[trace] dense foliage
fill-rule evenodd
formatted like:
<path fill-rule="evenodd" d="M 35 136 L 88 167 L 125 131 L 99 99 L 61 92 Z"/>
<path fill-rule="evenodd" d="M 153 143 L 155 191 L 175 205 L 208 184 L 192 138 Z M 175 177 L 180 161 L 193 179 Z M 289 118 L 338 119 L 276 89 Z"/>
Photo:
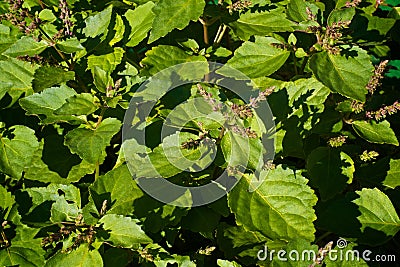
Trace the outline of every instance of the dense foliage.
<path fill-rule="evenodd" d="M 318 257 L 298 262 L 278 260 L 277 256 L 263 260 L 256 256 L 265 247 L 276 250 L 314 250 L 335 248 L 338 238 L 345 238 L 349 244 L 342 249 L 372 250 L 373 254 L 395 255 L 399 251 L 400 209 L 400 154 L 398 138 L 400 134 L 399 104 L 400 54 L 400 2 L 396 0 L 320 0 L 233 1 L 227 0 L 126 0 L 122 1 L 94 0 L 9 0 L 0 4 L 0 266 L 283 266 L 379 266 L 378 262 L 332 260 L 321 250 Z M 161 70 L 180 63 L 209 61 L 223 63 L 246 74 L 262 92 L 250 99 L 241 99 L 227 89 L 205 83 L 182 86 L 163 96 L 146 119 L 146 144 L 139 144 L 148 150 L 154 166 L 166 179 L 182 185 L 196 186 L 208 183 L 229 167 L 226 163 L 241 152 L 243 138 L 250 140 L 249 164 L 241 171 L 231 167 L 230 172 L 242 178 L 228 195 L 210 204 L 199 207 L 181 207 L 158 202 L 141 190 L 134 178 L 146 175 L 146 163 L 134 149 L 122 150 L 122 122 L 131 98 L 144 81 Z M 211 113 L 219 109 L 218 100 L 228 107 L 238 121 L 222 126 L 203 119 L 190 121 L 180 135 L 184 140 L 178 148 L 182 157 L 198 159 L 208 141 L 217 145 L 216 159 L 201 172 L 185 172 L 168 162 L 161 146 L 174 137 L 160 138 L 161 127 L 175 106 L 195 97 L 203 98 Z M 273 161 L 264 162 L 260 173 L 254 174 L 263 150 L 260 139 L 265 131 L 254 112 L 258 102 L 267 101 L 271 108 L 276 126 L 276 147 Z M 266 178 L 262 184 L 250 191 L 255 174 Z M 199 166 L 206 166 L 208 162 L 199 161 Z"/>

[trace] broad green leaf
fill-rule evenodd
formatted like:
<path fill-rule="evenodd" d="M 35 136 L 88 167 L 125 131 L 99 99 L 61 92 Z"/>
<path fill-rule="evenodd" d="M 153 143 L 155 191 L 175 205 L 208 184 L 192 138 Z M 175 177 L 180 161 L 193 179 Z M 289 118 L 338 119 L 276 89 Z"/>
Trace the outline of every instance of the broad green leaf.
<path fill-rule="evenodd" d="M 41 205 L 45 201 L 56 201 L 60 199 L 64 199 L 75 203 L 80 207 L 81 199 L 80 192 L 78 188 L 71 184 L 66 185 L 60 184 L 50 184 L 46 187 L 34 187 L 23 190 L 27 192 L 31 196 L 31 200 L 33 205 L 31 210 L 36 206 Z"/>
<path fill-rule="evenodd" d="M 331 25 L 335 22 L 336 23 L 342 21 L 351 21 L 353 18 L 356 12 L 354 7 L 349 7 L 351 8 L 338 9 L 334 10 L 329 14 L 328 21 L 327 21 L 329 26 L 333 26 Z"/>
<path fill-rule="evenodd" d="M 93 130 L 91 129 L 77 128 L 69 132 L 65 137 L 65 144 L 70 148 L 71 152 L 77 154 L 84 160 L 88 161 L 89 163 L 100 164 L 104 161 L 106 155 L 105 150 L 108 145 L 110 145 L 111 138 L 120 130 L 121 124 L 117 119 L 113 118 L 107 118 L 100 123 L 97 128 Z"/>
<path fill-rule="evenodd" d="M 48 46 L 48 44 L 44 41 L 36 42 L 32 37 L 24 36 L 22 38 L 17 41 L 2 54 L 7 55 L 12 57 L 23 56 L 27 55 L 32 56 L 37 55 L 44 51 Z"/>
<path fill-rule="evenodd" d="M 49 88 L 45 90 L 40 93 L 36 93 L 30 96 L 24 98 L 19 101 L 21 107 L 27 111 L 27 115 L 36 115 L 41 114 L 49 116 L 56 110 L 62 106 L 66 101 L 66 99 L 70 98 L 76 94 L 75 90 L 66 86 L 62 86 L 60 87 L 55 87 Z"/>
<path fill-rule="evenodd" d="M 232 166 L 246 166 L 251 169 L 254 170 L 261 167 L 263 163 L 263 154 L 264 150 L 263 146 L 261 142 L 258 138 L 252 138 L 244 137 L 237 133 L 229 132 L 224 135 L 221 141 L 221 148 L 226 161 Z"/>
<path fill-rule="evenodd" d="M 66 103 L 65 103 L 59 108 L 53 112 L 57 115 L 88 115 L 95 112 L 99 107 L 99 102 L 98 98 L 88 93 L 81 93 L 83 94 L 74 95 L 66 99 Z"/>
<path fill-rule="evenodd" d="M 29 164 L 36 150 L 39 146 L 39 143 L 37 139 L 33 130 L 25 126 L 19 125 L 9 127 L 10 135 L 6 135 L 5 132 L 0 133 L 0 171 L 16 179 L 21 178 L 24 167 Z"/>
<path fill-rule="evenodd" d="M 390 162 L 390 167 L 389 171 L 388 171 L 384 181 L 383 180 L 383 185 L 393 189 L 400 185 L 400 159 L 391 159 Z"/>
<path fill-rule="evenodd" d="M 310 181 L 312 185 L 318 188 L 321 197 L 324 201 L 333 197 L 345 189 L 347 183 L 351 183 L 353 178 L 353 174 L 355 170 L 354 163 L 350 156 L 340 150 L 327 147 L 318 147 L 309 154 L 307 158 L 307 170 L 310 177 Z"/>
<path fill-rule="evenodd" d="M 222 224 L 224 237 L 225 237 L 231 240 L 234 248 L 253 245 L 255 244 L 262 243 L 266 243 L 269 239 L 258 232 L 256 231 L 250 231 L 246 230 L 243 226 L 231 226 Z"/>
<path fill-rule="evenodd" d="M 94 82 L 94 84 L 99 91 L 103 93 L 105 93 L 110 86 L 113 86 L 113 81 L 110 74 L 99 67 L 98 66 L 94 66 L 92 69 L 92 73 Z"/>
<path fill-rule="evenodd" d="M 93 72 L 94 67 L 98 67 L 110 74 L 111 73 L 115 70 L 116 66 L 121 63 L 123 55 L 125 51 L 121 48 L 120 47 L 116 47 L 112 53 L 105 54 L 100 56 L 92 55 L 88 57 L 88 69 L 92 70 Z"/>
<path fill-rule="evenodd" d="M 1 184 L 0 186 L 0 210 L 3 211 L 9 209 L 7 208 L 11 208 L 15 201 L 14 202 L 14 198 L 9 191 L 8 193 L 7 191 Z M 0 218 L 0 220 L 2 219 L 4 218 Z"/>
<path fill-rule="evenodd" d="M 369 55 L 364 50 L 353 48 L 347 53 L 355 53 L 358 55 L 334 55 L 327 52 L 326 51 L 318 53 L 312 56 L 310 60 L 310 66 L 316 78 L 333 91 L 356 100 L 364 102 L 367 91 L 366 87 L 373 70 Z"/>
<path fill-rule="evenodd" d="M 219 259 L 217 261 L 217 265 L 221 267 L 240 267 L 242 266 L 234 261 L 230 261 Z"/>
<path fill-rule="evenodd" d="M 290 0 L 290 1 L 287 7 L 287 11 L 286 14 L 288 18 L 294 21 L 300 22 L 308 20 L 308 15 L 306 10 L 307 6 L 307 2 L 306 2 L 303 0 Z"/>
<path fill-rule="evenodd" d="M 386 120 L 380 122 L 370 121 L 354 121 L 352 124 L 353 128 L 358 135 L 364 139 L 372 143 L 385 144 L 390 144 L 398 146 L 399 144 L 398 140 L 392 128 L 391 130 L 390 123 Z"/>
<path fill-rule="evenodd" d="M 60 68 L 52 66 L 43 66 L 36 70 L 36 71 L 34 75 L 34 79 L 32 83 L 34 91 L 38 92 L 55 85 L 61 84 L 70 80 L 74 80 L 75 76 L 75 73 L 71 71 L 66 71 Z"/>
<path fill-rule="evenodd" d="M 127 215 L 133 212 L 135 200 L 143 196 L 143 192 L 137 185 L 133 179 L 126 165 L 122 165 L 99 177 L 89 188 L 92 197 L 97 206 L 101 206 L 104 200 L 108 201 L 108 205 L 107 214 L 114 214 Z"/>
<path fill-rule="evenodd" d="M 105 240 L 112 243 L 111 244 L 118 247 L 130 248 L 136 247 L 140 244 L 152 243 L 152 241 L 144 232 L 138 224 L 139 221 L 131 218 L 120 215 L 112 214 L 107 214 L 99 220 L 99 223 L 102 223 L 104 230 L 109 231 L 109 237 Z"/>
<path fill-rule="evenodd" d="M 131 31 L 129 35 L 129 40 L 126 44 L 126 46 L 135 46 L 139 44 L 143 39 L 145 39 L 152 26 L 153 21 L 155 14 L 151 11 L 155 4 L 150 1 L 145 4 L 139 6 L 133 10 L 129 10 L 124 14 L 131 28 Z"/>
<path fill-rule="evenodd" d="M 103 266 L 103 261 L 101 256 L 98 250 L 94 249 L 95 250 L 90 250 L 88 244 L 81 244 L 76 250 L 72 250 L 70 253 L 66 253 L 58 252 L 47 261 L 45 267 L 62 267 L 73 266 L 86 267 Z"/>
<path fill-rule="evenodd" d="M 255 42 L 244 42 L 235 52 L 233 57 L 227 62 L 227 66 L 240 71 L 249 77 L 252 78 L 267 76 L 272 74 L 280 68 L 285 63 L 291 52 L 273 46 L 274 43 L 280 43 L 279 41 L 271 37 L 256 37 Z M 229 76 L 230 70 L 231 69 L 223 67 L 217 72 Z"/>
<path fill-rule="evenodd" d="M 367 18 L 368 22 L 367 32 L 368 31 L 378 31 L 380 35 L 386 35 L 396 22 L 396 20 L 391 18 L 384 18 L 376 16 L 372 16 L 367 14 L 362 14 L 363 17 Z"/>
<path fill-rule="evenodd" d="M 78 216 L 80 209 L 79 211 L 79 206 L 75 203 L 69 203 L 62 195 L 60 198 L 56 200 L 53 204 L 51 208 L 51 216 L 50 220 L 55 223 L 57 223 L 69 221 L 74 221 Z"/>
<path fill-rule="evenodd" d="M 83 32 L 87 37 L 91 37 L 93 38 L 108 31 L 108 27 L 110 23 L 112 12 L 112 5 L 110 5 L 110 6 L 97 14 L 89 17 L 85 20 L 86 26 L 83 30 Z"/>
<path fill-rule="evenodd" d="M 314 77 L 309 78 L 302 78 L 297 80 L 293 82 L 286 82 L 282 85 L 286 88 L 289 98 L 289 105 L 292 106 L 294 102 L 304 98 L 301 97 L 307 96 L 304 102 L 308 105 L 319 105 L 323 104 L 330 93 L 330 90 L 320 82 Z"/>
<path fill-rule="evenodd" d="M 247 12 L 241 15 L 239 19 L 229 24 L 229 25 L 233 30 L 235 34 L 244 40 L 248 40 L 250 36 L 255 35 L 265 36 L 275 32 L 292 32 L 296 24 L 287 19 L 286 18 L 283 9 L 280 8 L 269 11 L 265 11 L 253 13 Z"/>
<path fill-rule="evenodd" d="M 36 239 L 31 241 L 13 241 L 11 247 L 4 249 L 0 250 L 0 265 L 3 266 L 15 266 L 15 265 L 27 267 L 41 267 L 45 265 L 44 253 L 45 251 L 41 248 L 40 239 Z"/>
<path fill-rule="evenodd" d="M 27 62 L 20 61 L 16 59 L 11 58 L 4 61 L 0 61 L 0 97 L 3 97 L 6 92 L 12 97 L 12 104 L 23 94 L 29 95 L 33 93 L 32 86 L 31 82 L 32 82 L 35 71 L 38 67 Z M 3 92 L 3 88 L 6 90 Z"/>
<path fill-rule="evenodd" d="M 68 53 L 72 53 L 80 51 L 85 49 L 76 37 L 72 38 L 70 38 L 66 40 L 61 41 L 57 43 L 57 47 L 63 52 Z"/>
<path fill-rule="evenodd" d="M 160 38 L 164 36 L 170 32 L 174 29 L 182 30 L 188 25 L 190 21 L 195 21 L 203 14 L 203 10 L 205 6 L 205 1 L 201 0 L 160 0 L 153 9 L 155 15 L 149 39 L 149 44 Z"/>
<path fill-rule="evenodd" d="M 242 225 L 248 230 L 258 231 L 265 235 L 274 239 L 278 239 L 293 240 L 302 238 L 308 241 L 314 240 L 315 227 L 312 223 L 316 218 L 313 208 L 318 199 L 307 184 L 307 180 L 298 173 L 294 173 L 291 169 L 284 169 L 280 166 L 273 170 L 261 172 L 260 177 L 266 178 L 258 188 L 251 188 L 252 175 L 244 175 L 233 189 L 228 195 L 229 205 L 236 218 L 237 224 Z"/>
<path fill-rule="evenodd" d="M 152 76 L 162 70 L 175 65 L 188 62 L 195 62 L 197 61 L 204 62 L 204 64 L 198 64 L 199 70 L 193 69 L 192 64 L 190 69 L 181 69 L 183 75 L 190 77 L 202 77 L 206 72 L 208 66 L 206 62 L 206 58 L 202 56 L 189 55 L 183 50 L 175 46 L 159 45 L 160 46 L 153 47 L 152 50 L 146 52 L 146 56 L 141 62 Z M 199 72 L 199 75 L 195 74 Z"/>
<path fill-rule="evenodd" d="M 384 232 L 388 236 L 395 236 L 400 229 L 400 220 L 393 205 L 388 196 L 376 188 L 373 189 L 365 188 L 360 191 L 355 191 L 360 197 L 352 202 L 357 204 L 361 213 L 361 215 L 357 217 L 362 225 L 361 231 L 365 231 L 367 227 L 375 230 Z"/>

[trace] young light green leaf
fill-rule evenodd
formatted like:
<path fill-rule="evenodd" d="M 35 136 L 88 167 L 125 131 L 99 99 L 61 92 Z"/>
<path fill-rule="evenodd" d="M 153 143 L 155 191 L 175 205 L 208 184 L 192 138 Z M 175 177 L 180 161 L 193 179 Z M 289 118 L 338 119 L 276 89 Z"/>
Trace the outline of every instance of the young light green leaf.
<path fill-rule="evenodd" d="M 120 47 L 116 47 L 112 53 L 105 54 L 100 56 L 92 55 L 88 57 L 88 69 L 92 70 L 93 72 L 94 67 L 98 67 L 107 72 L 108 73 L 112 73 L 115 69 L 117 65 L 121 63 L 123 55 L 125 51 L 121 48 Z"/>
<path fill-rule="evenodd" d="M 123 39 L 125 31 L 125 27 L 124 22 L 122 18 L 118 13 L 116 16 L 115 23 L 115 25 L 113 29 L 115 32 L 114 36 L 111 41 L 109 41 L 110 46 L 114 46 L 117 43 Z"/>
<path fill-rule="evenodd" d="M 361 215 L 357 217 L 362 225 L 361 231 L 365 231 L 367 227 L 368 228 L 384 232 L 388 236 L 395 236 L 400 229 L 400 220 L 393 205 L 388 196 L 376 188 L 372 189 L 366 188 L 356 192 L 360 197 L 352 202 L 357 204 L 361 213 Z"/>
<path fill-rule="evenodd" d="M 57 47 L 63 52 L 68 53 L 72 53 L 80 51 L 85 49 L 76 37 L 72 38 L 70 38 L 66 40 L 61 41 L 57 43 Z"/>
<path fill-rule="evenodd" d="M 400 159 L 391 159 L 390 162 L 390 167 L 389 171 L 388 171 L 384 181 L 383 180 L 383 185 L 393 189 L 399 186 L 400 186 Z"/>
<path fill-rule="evenodd" d="M 41 267 L 45 265 L 44 253 L 45 251 L 41 248 L 40 239 L 36 239 L 32 241 L 13 241 L 11 247 L 4 249 L 0 250 L 0 265 L 3 266 L 15 266 L 15 265 L 27 267 Z"/>
<path fill-rule="evenodd" d="M 93 38 L 101 34 L 108 32 L 108 27 L 110 23 L 112 12 L 112 5 L 110 5 L 110 6 L 97 14 L 93 16 L 88 17 L 85 22 L 87 26 L 83 29 L 83 33 L 88 37 L 92 37 Z"/>
<path fill-rule="evenodd" d="M 74 95 L 66 99 L 66 103 L 64 103 L 61 107 L 56 110 L 55 110 L 54 114 L 59 115 L 87 115 L 95 112 L 99 107 L 99 99 L 91 94 L 87 93 L 81 93 L 83 94 Z"/>
<path fill-rule="evenodd" d="M 281 7 L 270 11 L 265 11 L 253 13 L 247 12 L 241 15 L 239 19 L 229 24 L 229 25 L 233 30 L 235 34 L 244 40 L 248 40 L 250 36 L 255 35 L 263 36 L 268 35 L 274 32 L 292 32 L 296 24 L 285 17 L 284 11 Z"/>
<path fill-rule="evenodd" d="M 34 79 L 32 83 L 34 91 L 38 92 L 55 85 L 61 84 L 70 80 L 74 80 L 75 76 L 75 73 L 71 71 L 66 71 L 60 68 L 52 66 L 42 66 L 38 69 L 37 69 L 34 75 Z"/>
<path fill-rule="evenodd" d="M 139 244 L 145 244 L 153 242 L 144 232 L 138 224 L 136 224 L 140 221 L 120 215 L 112 214 L 107 214 L 99 220 L 99 223 L 102 223 L 104 230 L 109 231 L 109 236 L 106 241 L 111 242 L 115 246 L 127 248 L 138 247 Z"/>
<path fill-rule="evenodd" d="M 370 121 L 355 121 L 352 123 L 352 127 L 359 136 L 368 141 L 373 143 L 384 144 L 390 144 L 398 146 L 399 144 L 398 140 L 392 128 L 391 130 L 390 123 L 386 120 L 380 122 Z"/>
<path fill-rule="evenodd" d="M 175 46 L 159 45 L 160 46 L 153 47 L 152 50 L 146 52 L 146 56 L 141 62 L 146 68 L 151 75 L 153 75 L 166 68 L 182 63 L 200 61 L 205 63 L 203 64 L 195 64 L 200 69 L 193 69 L 193 66 L 189 69 L 182 69 L 182 74 L 183 78 L 189 79 L 191 77 L 201 77 L 205 74 L 208 69 L 206 58 L 202 56 L 189 55 L 183 50 Z"/>
<path fill-rule="evenodd" d="M 0 171 L 16 179 L 20 179 L 25 166 L 29 164 L 36 150 L 39 146 L 39 143 L 37 139 L 33 130 L 25 126 L 20 125 L 16 125 L 9 128 L 11 136 L 5 135 L 5 133 L 0 133 Z"/>
<path fill-rule="evenodd" d="M 89 249 L 89 244 L 82 244 L 75 250 L 73 250 L 69 253 L 63 253 L 60 251 L 50 258 L 46 263 L 45 267 L 76 266 L 84 267 L 103 266 L 103 261 L 101 256 L 98 250 L 94 249 L 94 250 Z"/>
<path fill-rule="evenodd" d="M 152 10 L 155 4 L 150 1 L 145 4 L 139 6 L 133 10 L 129 10 L 124 14 L 131 28 L 131 31 L 129 35 L 129 41 L 125 44 L 128 46 L 136 46 L 146 37 L 152 26 L 155 15 Z"/>
<path fill-rule="evenodd" d="M 245 42 L 236 50 L 234 56 L 226 63 L 229 68 L 223 67 L 217 72 L 229 76 L 230 68 L 238 70 L 242 72 L 250 78 L 256 78 L 270 75 L 279 69 L 285 62 L 291 53 L 286 50 L 274 47 L 271 45 L 275 43 L 279 44 L 279 41 L 271 37 L 256 37 L 255 42 Z"/>
<path fill-rule="evenodd" d="M 236 218 L 238 224 L 243 226 L 248 230 L 258 231 L 267 236 L 276 239 L 294 240 L 300 238 L 310 241 L 314 240 L 315 229 L 312 222 L 317 218 L 312 207 L 317 203 L 317 198 L 309 186 L 307 186 L 307 180 L 298 173 L 294 173 L 292 170 L 283 168 L 280 166 L 273 170 L 261 172 L 260 177 L 267 176 L 261 185 L 257 188 L 250 188 L 253 175 L 244 175 L 233 189 L 228 195 L 229 205 Z M 254 191 L 250 194 L 249 189 Z"/>
<path fill-rule="evenodd" d="M 155 15 L 149 39 L 149 44 L 160 38 L 164 36 L 170 32 L 174 29 L 178 29 L 182 30 L 184 28 L 188 25 L 190 21 L 195 21 L 202 15 L 205 5 L 205 1 L 201 0 L 160 0 L 153 9 Z"/>
<path fill-rule="evenodd" d="M 106 147 L 110 144 L 111 139 L 119 130 L 122 124 L 117 119 L 113 118 L 107 118 L 101 122 L 99 126 L 95 130 L 81 128 L 77 128 L 69 132 L 65 137 L 65 144 L 70 148 L 71 152 L 79 155 L 82 159 L 94 164 L 101 164 L 104 160 L 106 155 L 105 151 Z"/>
<path fill-rule="evenodd" d="M 101 176 L 89 188 L 93 200 L 98 206 L 102 205 L 103 201 L 107 200 L 109 204 L 107 211 L 107 214 L 114 214 L 127 215 L 132 213 L 134 208 L 134 201 L 143 196 L 143 192 L 137 185 L 133 179 L 126 165 L 122 165 Z M 107 194 L 108 198 L 104 198 Z"/>
<path fill-rule="evenodd" d="M 218 266 L 223 267 L 240 267 L 242 266 L 234 261 L 231 261 L 219 259 L 217 261 Z"/>
<path fill-rule="evenodd" d="M 345 189 L 347 183 L 351 183 L 353 178 L 353 174 L 355 170 L 354 163 L 350 156 L 343 152 L 338 150 L 326 147 L 318 147 L 309 154 L 307 158 L 307 170 L 310 177 L 310 181 L 313 186 L 317 187 L 320 193 L 322 200 L 327 200 L 333 197 Z"/>
<path fill-rule="evenodd" d="M 0 186 L 0 208 L 3 210 L 7 210 L 5 209 L 11 208 L 15 201 L 14 202 L 14 198 L 9 191 L 8 193 L 7 191 L 1 184 Z"/>
<path fill-rule="evenodd" d="M 48 46 L 46 42 L 42 40 L 43 41 L 38 42 L 31 37 L 25 36 L 24 36 L 16 42 L 6 50 L 3 54 L 6 55 L 13 57 L 22 56 L 32 56 L 37 55 L 44 51 Z"/>
<path fill-rule="evenodd" d="M 334 55 L 327 52 L 326 51 L 313 55 L 310 60 L 310 67 L 317 79 L 333 91 L 356 100 L 364 102 L 367 91 L 366 86 L 369 81 L 370 76 L 372 75 L 373 67 L 370 61 L 370 57 L 364 50 L 357 48 L 352 48 L 348 53 L 356 53 L 358 56 L 346 55 Z"/>

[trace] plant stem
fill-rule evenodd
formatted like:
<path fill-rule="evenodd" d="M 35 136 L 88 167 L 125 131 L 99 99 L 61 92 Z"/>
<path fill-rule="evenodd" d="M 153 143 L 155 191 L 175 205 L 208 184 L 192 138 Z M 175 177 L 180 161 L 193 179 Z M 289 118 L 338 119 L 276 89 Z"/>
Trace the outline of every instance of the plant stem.
<path fill-rule="evenodd" d="M 214 40 L 213 45 L 215 47 L 219 45 L 226 31 L 227 27 L 226 25 L 222 24 L 219 28 L 216 35 Z"/>
<path fill-rule="evenodd" d="M 203 36 L 204 42 L 206 46 L 209 46 L 209 40 L 208 31 L 208 27 L 206 23 L 204 23 L 203 26 Z"/>

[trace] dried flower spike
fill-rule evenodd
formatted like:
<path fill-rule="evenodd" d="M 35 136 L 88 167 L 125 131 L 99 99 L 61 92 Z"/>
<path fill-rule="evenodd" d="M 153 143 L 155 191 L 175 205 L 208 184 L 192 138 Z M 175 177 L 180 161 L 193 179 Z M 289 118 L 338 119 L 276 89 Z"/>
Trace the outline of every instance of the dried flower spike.
<path fill-rule="evenodd" d="M 345 136 L 341 135 L 341 136 L 334 137 L 329 139 L 327 143 L 330 147 L 339 147 L 343 145 L 346 141 L 346 139 L 349 137 Z"/>
<path fill-rule="evenodd" d="M 385 61 L 380 62 L 378 66 L 376 66 L 374 72 L 369 81 L 366 87 L 370 94 L 373 94 L 377 88 L 377 87 L 381 85 L 380 81 L 383 77 L 383 73 L 389 61 L 387 60 L 383 60 Z"/>

